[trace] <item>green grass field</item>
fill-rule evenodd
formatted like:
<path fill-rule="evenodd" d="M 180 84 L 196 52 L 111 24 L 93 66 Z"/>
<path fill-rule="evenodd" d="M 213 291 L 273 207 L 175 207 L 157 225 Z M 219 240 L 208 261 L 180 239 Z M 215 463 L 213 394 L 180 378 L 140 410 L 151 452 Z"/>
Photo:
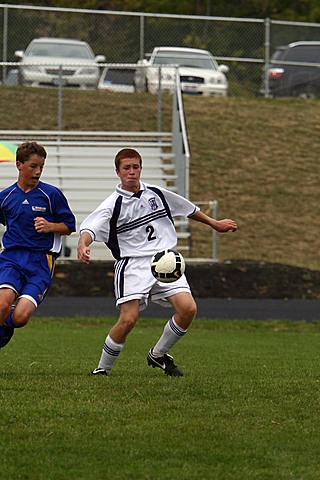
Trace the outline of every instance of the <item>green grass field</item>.
<path fill-rule="evenodd" d="M 320 323 L 233 321 L 195 321 L 189 332 L 173 351 L 176 362 L 185 372 L 184 378 L 168 378 L 160 371 L 147 366 L 146 355 L 161 333 L 164 321 L 143 319 L 139 321 L 109 377 L 92 377 L 87 373 L 96 366 L 106 334 L 114 319 L 62 319 L 38 318 L 32 320 L 29 326 L 16 332 L 10 344 L 1 351 L 0 384 L 1 408 L 0 413 L 1 463 L 0 477 L 6 480 L 26 479 L 111 480 L 189 480 L 200 479 L 235 480 L 296 479 L 313 480 L 320 479 L 320 447 L 319 438 L 320 416 Z"/>

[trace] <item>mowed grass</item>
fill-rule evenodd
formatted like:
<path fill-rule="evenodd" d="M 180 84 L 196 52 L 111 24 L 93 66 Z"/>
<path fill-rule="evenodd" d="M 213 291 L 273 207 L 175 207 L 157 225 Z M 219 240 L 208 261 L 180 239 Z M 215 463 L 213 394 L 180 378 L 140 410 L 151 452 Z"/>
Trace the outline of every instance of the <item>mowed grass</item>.
<path fill-rule="evenodd" d="M 0 352 L 0 396 L 1 478 L 10 479 L 126 480 L 130 479 L 191 480 L 305 479 L 310 480 L 320 479 L 320 447 L 319 438 L 320 416 L 320 323 L 233 321 L 195 321 L 189 332 L 173 351 L 176 361 L 185 371 L 184 378 L 168 378 L 160 371 L 147 366 L 146 353 L 162 332 L 164 320 L 141 320 L 129 337 L 110 377 L 92 377 L 87 373 L 97 365 L 105 336 L 114 319 L 48 319 L 36 318 L 26 328 L 16 332 L 10 344 Z"/>
<path fill-rule="evenodd" d="M 194 96 L 184 96 L 185 115 L 191 154 L 190 165 L 190 200 L 203 202 L 217 200 L 219 204 L 218 218 L 230 217 L 237 221 L 239 228 L 236 234 L 218 235 L 218 260 L 246 259 L 287 264 L 320 270 L 319 245 L 320 209 L 319 195 L 320 173 L 319 151 L 320 147 L 320 100 L 245 98 L 205 98 Z M 93 91 L 64 90 L 62 97 L 63 130 L 88 131 L 154 131 L 158 128 L 157 96 L 148 94 L 122 94 Z M 12 87 L 2 86 L 0 100 L 0 129 L 58 130 L 58 93 L 56 89 Z M 212 230 L 195 222 L 191 222 L 194 257 L 210 258 L 212 254 Z M 163 95 L 161 124 L 164 131 L 171 131 L 172 96 Z M 203 205 L 209 215 L 213 211 Z"/>

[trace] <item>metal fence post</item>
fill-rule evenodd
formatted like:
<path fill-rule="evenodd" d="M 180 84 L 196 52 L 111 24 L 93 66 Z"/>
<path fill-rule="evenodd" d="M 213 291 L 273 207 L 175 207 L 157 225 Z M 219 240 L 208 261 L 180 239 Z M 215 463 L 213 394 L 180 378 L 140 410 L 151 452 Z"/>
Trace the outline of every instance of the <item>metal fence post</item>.
<path fill-rule="evenodd" d="M 4 6 L 3 15 L 3 52 L 2 54 L 3 58 L 3 62 L 7 62 L 7 58 L 8 40 L 8 8 Z M 2 72 L 2 82 L 4 83 L 6 80 L 6 75 L 7 77 L 6 70 L 6 65 L 3 65 Z"/>
<path fill-rule="evenodd" d="M 144 57 L 144 53 L 145 35 L 145 19 L 143 15 L 140 15 L 140 59 L 141 61 Z"/>
<path fill-rule="evenodd" d="M 212 254 L 212 258 L 215 263 L 217 260 L 217 241 L 218 235 L 216 230 L 213 230 L 213 239 Z M 212 203 L 212 215 L 215 220 L 217 220 L 218 216 L 218 201 L 216 200 L 215 199 Z"/>
<path fill-rule="evenodd" d="M 266 18 L 265 21 L 265 35 L 264 66 L 264 95 L 267 99 L 269 96 L 269 80 L 268 67 L 270 59 L 270 18 Z"/>
<path fill-rule="evenodd" d="M 162 131 L 162 83 L 161 79 L 162 75 L 161 76 L 162 71 L 161 70 L 161 66 L 159 66 L 158 71 L 158 104 L 157 123 L 157 131 L 160 132 Z"/>
<path fill-rule="evenodd" d="M 59 70 L 58 92 L 58 131 L 61 132 L 62 130 L 62 114 L 63 116 L 62 109 L 62 92 L 63 84 L 62 69 L 62 65 L 60 65 Z"/>

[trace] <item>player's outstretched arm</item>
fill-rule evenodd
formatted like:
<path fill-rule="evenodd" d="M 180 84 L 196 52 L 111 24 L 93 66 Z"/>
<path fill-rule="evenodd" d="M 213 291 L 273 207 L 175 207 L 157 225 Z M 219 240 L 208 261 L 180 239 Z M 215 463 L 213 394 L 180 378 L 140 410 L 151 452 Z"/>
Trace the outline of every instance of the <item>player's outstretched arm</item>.
<path fill-rule="evenodd" d="M 77 253 L 78 260 L 82 261 L 83 263 L 88 264 L 90 263 L 90 253 L 91 251 L 89 246 L 92 242 L 92 240 L 91 235 L 87 232 L 83 232 L 80 237 L 78 242 Z"/>
<path fill-rule="evenodd" d="M 207 225 L 208 225 L 215 230 L 220 233 L 224 233 L 230 231 L 230 230 L 234 232 L 238 229 L 236 222 L 231 219 L 228 219 L 216 220 L 200 211 L 199 211 L 189 217 L 190 218 L 196 221 L 198 221 Z"/>

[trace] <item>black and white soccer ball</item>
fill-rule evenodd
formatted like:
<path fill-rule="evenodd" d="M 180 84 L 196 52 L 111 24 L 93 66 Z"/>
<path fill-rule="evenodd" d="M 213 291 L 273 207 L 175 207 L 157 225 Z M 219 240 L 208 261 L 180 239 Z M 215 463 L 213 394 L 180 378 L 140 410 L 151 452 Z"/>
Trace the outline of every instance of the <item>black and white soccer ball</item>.
<path fill-rule="evenodd" d="M 178 252 L 172 249 L 165 249 L 158 252 L 152 257 L 151 264 L 151 271 L 154 277 L 158 280 L 162 282 L 169 283 L 173 282 L 179 279 L 183 274 L 185 270 L 185 262 L 183 256 Z"/>

